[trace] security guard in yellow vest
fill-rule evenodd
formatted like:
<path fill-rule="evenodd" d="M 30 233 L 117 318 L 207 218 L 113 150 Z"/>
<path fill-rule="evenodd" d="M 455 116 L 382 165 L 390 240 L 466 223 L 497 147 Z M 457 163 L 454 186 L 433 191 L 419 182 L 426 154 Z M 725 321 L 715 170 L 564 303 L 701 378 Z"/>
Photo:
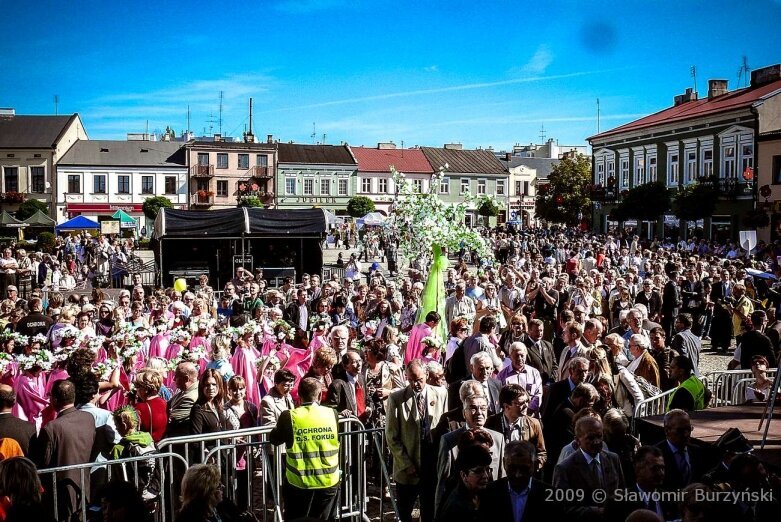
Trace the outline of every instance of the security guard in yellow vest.
<path fill-rule="evenodd" d="M 285 520 L 293 520 L 306 517 L 325 520 L 332 519 L 339 485 L 340 473 L 338 426 L 338 414 L 335 410 L 318 404 L 321 394 L 321 384 L 316 378 L 305 378 L 300 382 L 298 390 L 302 406 L 282 412 L 276 425 L 269 435 L 270 443 L 277 445 L 286 444 L 287 449 L 285 466 L 286 481 L 283 492 Z"/>
<path fill-rule="evenodd" d="M 670 368 L 671 377 L 679 384 L 674 392 L 670 395 L 667 404 L 666 411 L 670 411 L 674 409 L 678 409 L 686 411 L 704 410 L 709 401 L 708 390 L 700 380 L 694 374 L 694 368 L 691 359 L 681 355 L 673 358 Z"/>

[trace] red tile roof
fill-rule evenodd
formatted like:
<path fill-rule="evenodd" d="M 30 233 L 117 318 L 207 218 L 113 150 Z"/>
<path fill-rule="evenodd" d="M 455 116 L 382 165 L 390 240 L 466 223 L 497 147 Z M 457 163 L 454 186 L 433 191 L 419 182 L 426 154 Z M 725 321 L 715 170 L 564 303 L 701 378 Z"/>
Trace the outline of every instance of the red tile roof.
<path fill-rule="evenodd" d="M 609 137 L 618 134 L 678 121 L 684 121 L 696 118 L 751 106 L 761 98 L 781 88 L 781 79 L 776 81 L 755 87 L 739 89 L 712 99 L 705 98 L 680 104 L 642 118 L 596 135 L 589 137 L 588 141 Z"/>
<path fill-rule="evenodd" d="M 364 172 L 383 172 L 388 173 L 390 170 L 390 166 L 394 166 L 399 172 L 408 173 L 433 173 L 433 169 L 423 153 L 420 149 L 382 149 L 350 146 L 351 150 L 357 161 L 358 165 L 358 170 Z"/>

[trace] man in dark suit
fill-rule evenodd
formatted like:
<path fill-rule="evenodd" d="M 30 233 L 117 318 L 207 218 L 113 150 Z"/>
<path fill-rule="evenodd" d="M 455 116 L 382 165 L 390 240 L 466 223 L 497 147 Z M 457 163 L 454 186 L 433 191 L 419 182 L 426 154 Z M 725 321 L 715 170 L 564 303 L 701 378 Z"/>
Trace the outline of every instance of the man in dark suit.
<path fill-rule="evenodd" d="M 603 449 L 603 428 L 601 420 L 587 416 L 578 420 L 575 427 L 575 433 L 580 449 L 555 466 L 553 481 L 554 488 L 582 493 L 582 496 L 566 497 L 574 500 L 563 502 L 565 514 L 579 521 L 603 521 L 605 502 L 611 500 L 616 490 L 624 486 L 622 469 L 618 455 Z M 603 490 L 606 496 L 594 495 L 595 490 Z"/>
<path fill-rule="evenodd" d="M 661 450 L 654 446 L 641 446 L 632 458 L 635 479 L 635 483 L 627 486 L 626 494 L 609 503 L 606 507 L 605 519 L 610 522 L 624 522 L 633 511 L 644 509 L 654 512 L 663 520 L 671 520 L 676 518 L 676 507 L 671 503 L 662 501 L 659 494 L 662 490 L 665 473 L 665 463 Z"/>
<path fill-rule="evenodd" d="M 32 453 L 34 461 L 39 468 L 44 468 L 84 464 L 90 462 L 96 434 L 94 417 L 89 413 L 75 409 L 75 385 L 69 380 L 57 380 L 51 390 L 51 405 L 57 413 L 57 418 L 46 425 L 33 445 Z M 57 475 L 58 518 L 66 518 L 78 508 L 76 494 L 73 488 L 66 486 L 64 479 L 69 479 L 79 487 L 84 498 L 89 498 L 89 473 L 82 473 L 80 469 L 73 469 Z M 50 485 L 43 485 L 49 494 L 54 488 Z"/>
<path fill-rule="evenodd" d="M 476 352 L 470 360 L 471 374 L 469 378 L 451 383 L 448 388 L 448 411 L 462 406 L 459 394 L 459 390 L 463 382 L 467 380 L 473 380 L 478 381 L 482 385 L 485 396 L 488 402 L 488 408 L 489 416 L 501 412 L 501 407 L 499 401 L 499 395 L 501 388 L 501 383 L 496 379 L 491 376 L 494 370 L 494 366 L 491 358 L 486 352 Z"/>
<path fill-rule="evenodd" d="M 668 490 L 677 490 L 699 480 L 708 468 L 706 461 L 700 449 L 690 444 L 692 428 L 690 417 L 686 411 L 678 409 L 673 409 L 666 413 L 664 419 L 664 430 L 666 439 L 656 445 L 663 453 L 665 464 L 665 472 L 664 487 Z"/>
<path fill-rule="evenodd" d="M 502 460 L 505 444 L 503 434 L 484 428 L 487 417 L 487 408 L 486 399 L 480 395 L 473 395 L 465 398 L 463 407 L 464 415 L 466 422 L 465 426 L 443 436 L 440 442 L 437 463 L 437 485 L 435 497 L 435 505 L 437 510 L 441 507 L 448 494 L 447 488 L 455 460 L 458 456 L 458 443 L 462 436 L 468 431 L 482 430 L 488 433 L 494 441 L 490 449 L 492 457 L 491 467 L 492 471 L 492 480 L 497 480 L 504 476 Z"/>
<path fill-rule="evenodd" d="M 15 440 L 19 445 L 25 456 L 29 456 L 30 445 L 32 440 L 36 434 L 36 429 L 34 424 L 21 420 L 12 414 L 12 410 L 16 402 L 16 394 L 12 387 L 2 384 L 0 387 L 0 438 L 9 438 Z"/>
<path fill-rule="evenodd" d="M 702 282 L 698 280 L 694 270 L 690 268 L 686 270 L 685 279 L 681 284 L 682 312 L 691 314 L 693 321 L 693 329 L 698 336 L 701 332 L 701 328 L 699 318 L 704 312 L 704 291 L 702 286 Z"/>
<path fill-rule="evenodd" d="M 674 333 L 673 327 L 675 318 L 680 311 L 680 307 L 682 303 L 681 299 L 680 288 L 677 281 L 678 277 L 678 272 L 674 271 L 669 274 L 669 280 L 664 286 L 662 298 L 662 326 L 670 339 Z"/>
<path fill-rule="evenodd" d="M 556 502 L 545 502 L 551 486 L 533 477 L 538 459 L 534 445 L 525 441 L 513 441 L 506 445 L 503 459 L 506 477 L 492 482 L 481 495 L 480 510 L 484 520 L 514 522 L 529 522 L 541 520 L 558 520 L 563 516 Z"/>
<path fill-rule="evenodd" d="M 543 434 L 549 457 L 545 471 L 546 480 L 549 480 L 558 461 L 563 448 L 572 442 L 576 435 L 573 424 L 575 414 L 585 408 L 592 408 L 600 396 L 593 385 L 586 383 L 580 383 L 573 391 L 570 397 L 558 407 L 548 421 L 543 424 Z"/>
<path fill-rule="evenodd" d="M 334 367 L 334 379 L 328 389 L 326 399 L 323 405 L 334 408 L 343 416 L 350 416 L 365 420 L 369 412 L 367 408 L 365 380 L 361 372 L 362 360 L 360 354 L 354 350 L 348 350 L 342 357 L 341 365 Z"/>
<path fill-rule="evenodd" d="M 646 306 L 648 318 L 652 321 L 657 321 L 661 318 L 662 298 L 658 291 L 653 288 L 651 279 L 645 279 L 642 284 L 642 291 L 638 293 L 635 299 L 635 304 L 642 304 Z"/>
<path fill-rule="evenodd" d="M 307 304 L 307 291 L 303 288 L 298 288 L 296 292 L 296 299 L 285 308 L 283 316 L 285 320 L 293 324 L 297 330 L 308 331 L 309 327 L 308 321 L 309 319 L 309 312 Z"/>
<path fill-rule="evenodd" d="M 554 383 L 558 374 L 558 361 L 556 357 L 551 343 L 543 339 L 544 329 L 544 324 L 542 320 L 538 319 L 533 319 L 529 321 L 528 333 L 524 341 L 528 349 L 527 358 L 526 363 L 539 371 L 542 378 L 543 386 L 548 386 Z"/>
<path fill-rule="evenodd" d="M 172 396 L 167 405 L 169 422 L 165 434 L 165 438 L 181 436 L 190 434 L 190 414 L 193 406 L 198 397 L 198 371 L 194 364 L 190 362 L 183 362 L 176 366 L 175 375 L 175 381 L 178 391 Z"/>
<path fill-rule="evenodd" d="M 550 418 L 557 408 L 567 400 L 572 392 L 578 384 L 587 380 L 589 376 L 589 360 L 583 357 L 575 357 L 570 361 L 569 366 L 570 370 L 567 378 L 556 382 L 548 388 L 547 393 L 543 396 L 542 415 L 543 426 Z"/>

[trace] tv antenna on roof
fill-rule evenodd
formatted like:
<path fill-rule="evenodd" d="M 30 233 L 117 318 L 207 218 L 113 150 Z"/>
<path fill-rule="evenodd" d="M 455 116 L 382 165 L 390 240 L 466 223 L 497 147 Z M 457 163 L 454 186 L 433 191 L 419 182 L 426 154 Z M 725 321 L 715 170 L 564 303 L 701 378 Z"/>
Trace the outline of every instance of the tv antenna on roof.
<path fill-rule="evenodd" d="M 58 115 L 58 108 L 59 100 L 59 96 L 55 94 L 54 96 L 55 114 L 56 115 Z"/>
<path fill-rule="evenodd" d="M 223 103 L 223 99 L 224 91 L 220 91 L 219 96 L 219 132 L 221 136 L 222 134 L 222 123 Z"/>
<path fill-rule="evenodd" d="M 698 92 L 697 88 L 696 69 L 696 65 L 692 65 L 690 68 L 690 74 L 693 79 L 694 87 L 694 93 L 697 94 Z"/>
<path fill-rule="evenodd" d="M 316 130 L 316 124 L 317 123 L 313 122 L 313 130 L 310 136 L 312 138 L 313 142 L 313 144 L 316 144 L 316 139 L 317 135 Z"/>
<path fill-rule="evenodd" d="M 748 63 L 746 54 L 742 58 L 742 63 L 740 68 L 738 72 L 738 86 L 740 86 L 741 79 L 743 79 L 744 87 L 748 86 L 748 84 L 750 77 L 750 73 L 751 69 Z"/>
<path fill-rule="evenodd" d="M 544 124 L 542 124 L 541 127 L 540 134 L 541 144 L 544 144 L 546 135 L 544 128 Z"/>

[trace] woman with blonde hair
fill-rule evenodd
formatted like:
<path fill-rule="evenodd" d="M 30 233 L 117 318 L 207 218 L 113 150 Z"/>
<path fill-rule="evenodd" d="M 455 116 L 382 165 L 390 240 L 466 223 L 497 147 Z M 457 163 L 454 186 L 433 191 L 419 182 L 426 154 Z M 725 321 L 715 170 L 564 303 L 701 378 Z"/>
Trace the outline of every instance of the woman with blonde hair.
<path fill-rule="evenodd" d="M 156 444 L 164 437 L 168 418 L 166 401 L 160 397 L 160 391 L 163 386 L 163 377 L 158 371 L 148 368 L 140 370 L 136 375 L 134 381 L 136 392 L 136 400 L 134 406 L 138 413 L 139 421 L 139 430 L 150 434 Z"/>

